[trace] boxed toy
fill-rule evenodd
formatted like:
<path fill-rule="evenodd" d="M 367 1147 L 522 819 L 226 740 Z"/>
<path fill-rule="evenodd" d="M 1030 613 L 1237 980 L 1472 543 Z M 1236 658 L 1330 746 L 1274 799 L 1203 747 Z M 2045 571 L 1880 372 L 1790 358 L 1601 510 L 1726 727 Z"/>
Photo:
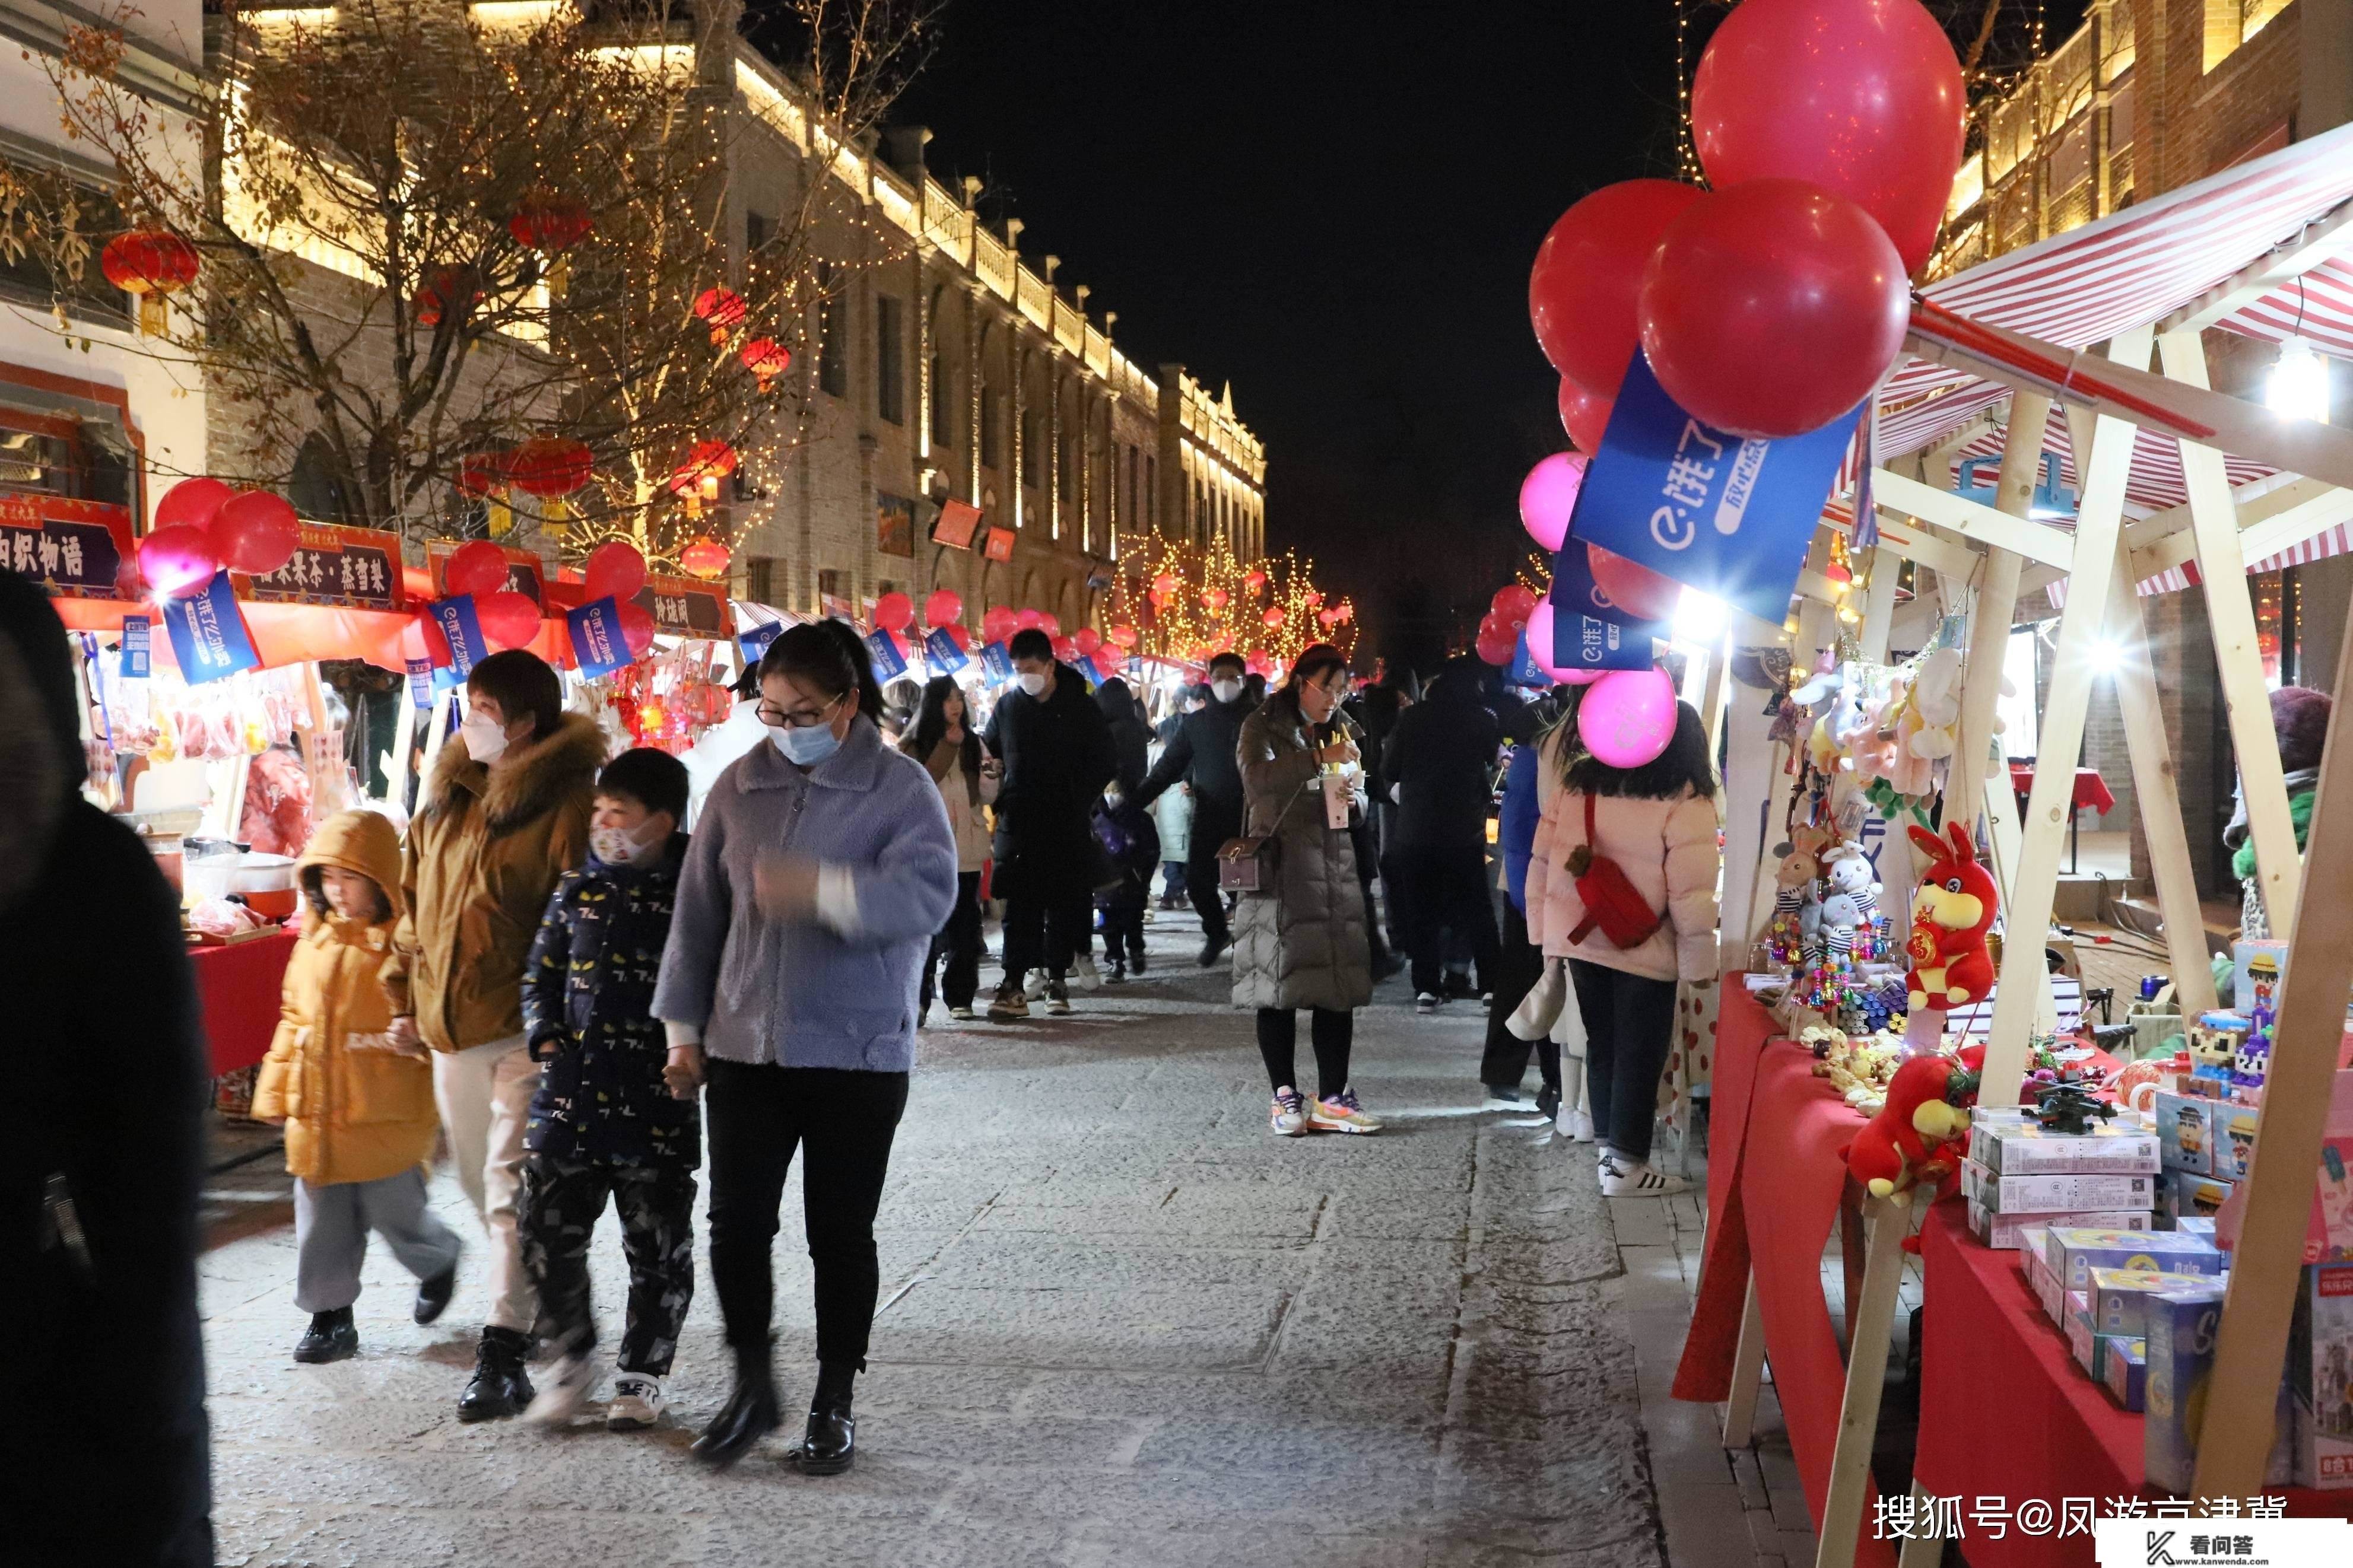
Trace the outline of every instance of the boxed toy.
<path fill-rule="evenodd" d="M 2199 1237 L 2211 1243 L 2215 1240 L 2216 1221 L 2211 1215 L 2193 1215 L 2179 1216 L 2172 1228 L 2179 1233 Z M 2229 1259 L 2227 1252 L 2224 1257 L 2226 1269 Z"/>
<path fill-rule="evenodd" d="M 2089 1270 L 2088 1294 L 2091 1300 L 2094 1331 L 2104 1336 L 2140 1337 L 2145 1333 L 2147 1300 L 2159 1291 L 2203 1282 L 2190 1272 L 2168 1272 L 2136 1268 L 2094 1268 Z"/>
<path fill-rule="evenodd" d="M 2101 1381 L 2101 1372 L 2096 1353 L 2103 1342 L 2094 1332 L 2092 1314 L 2087 1310 L 2070 1310 L 2063 1327 L 2071 1351 L 2080 1367 L 2095 1381 Z M 2084 1298 L 2079 1294 L 2071 1297 L 2071 1300 L 2080 1300 Z"/>
<path fill-rule="evenodd" d="M 1995 1214 L 2047 1215 L 2101 1210 L 2154 1210 L 2155 1181 L 2154 1175 L 2057 1174 L 1996 1176 L 1973 1162 L 1964 1163 L 1965 1190 L 1975 1172 L 1971 1200 Z"/>
<path fill-rule="evenodd" d="M 2050 1321 L 2055 1325 L 2063 1321 L 2064 1314 L 2064 1293 L 2050 1266 L 2039 1253 L 2025 1253 L 2027 1276 L 2036 1299 Z"/>
<path fill-rule="evenodd" d="M 2234 1011 L 2250 1015 L 2259 1006 L 2276 1014 L 2278 989 L 2285 975 L 2291 943 L 2281 939 L 2251 939 L 2235 942 L 2232 950 L 2234 971 L 2232 1005 Z M 2268 963 L 2250 964 L 2258 952 L 2268 956 Z"/>
<path fill-rule="evenodd" d="M 2215 1220 L 2235 1189 L 2236 1183 L 2221 1178 L 2181 1172 L 2167 1172 L 2160 1180 L 2160 1214 L 2178 1232 L 2184 1219 Z"/>
<path fill-rule="evenodd" d="M 2148 1485 L 2179 1495 L 2191 1487 L 2224 1289 L 2219 1281 L 2159 1292 L 2148 1299 L 2145 1385 L 2145 1460 Z M 2286 1486 L 2294 1467 L 2287 1385 L 2283 1384 L 2277 1415 L 2279 1425 L 2263 1483 L 2268 1487 Z"/>
<path fill-rule="evenodd" d="M 2147 1363 L 2145 1338 L 2118 1338 L 2106 1346 L 2104 1361 L 2105 1382 L 2110 1394 L 2127 1411 L 2138 1412 L 2144 1409 Z"/>
<path fill-rule="evenodd" d="M 2109 1124 L 2096 1124 L 2084 1134 L 2060 1134 L 2033 1121 L 1973 1127 L 1968 1156 L 1994 1174 L 2084 1173 L 2152 1174 L 2161 1167 L 2157 1139 L 2152 1135 Z"/>
<path fill-rule="evenodd" d="M 2041 1233 L 2054 1226 L 2116 1231 L 2148 1231 L 2154 1228 L 2154 1214 L 2137 1211 L 2115 1210 L 2061 1215 L 1997 1215 L 1973 1204 L 1968 1206 L 1969 1228 L 1978 1241 L 1991 1247 L 2019 1250 L 2039 1249 L 2042 1244 Z"/>
<path fill-rule="evenodd" d="M 2335 1075 L 2303 1250 L 2305 1264 L 2353 1261 L 2353 1071 L 2340 1071 Z M 2234 1190 L 2217 1216 L 2216 1237 L 2222 1245 L 2235 1246 L 2244 1197 Z"/>
<path fill-rule="evenodd" d="M 2260 1108 L 2233 1102 L 2216 1101 L 2209 1110 L 2209 1140 L 2211 1175 L 2233 1182 L 2242 1181 L 2251 1168 Z"/>
<path fill-rule="evenodd" d="M 2045 1262 L 2063 1290 L 2088 1289 L 2092 1269 L 2100 1268 L 2124 1269 L 2217 1278 L 2223 1272 L 2223 1257 L 2212 1245 L 2200 1238 L 2168 1232 L 2139 1233 L 2052 1226 L 2045 1241 Z"/>
<path fill-rule="evenodd" d="M 2308 1266 L 2303 1272 L 2290 1339 L 2289 1374 L 2295 1405 L 2293 1422 L 2295 1484 L 2327 1489 L 2353 1488 L 2353 1262 Z"/>
<path fill-rule="evenodd" d="M 2154 1097 L 2154 1114 L 2161 1163 L 2166 1170 L 2204 1174 L 2212 1171 L 2207 1122 L 2216 1102 L 2168 1089 L 2159 1089 Z"/>

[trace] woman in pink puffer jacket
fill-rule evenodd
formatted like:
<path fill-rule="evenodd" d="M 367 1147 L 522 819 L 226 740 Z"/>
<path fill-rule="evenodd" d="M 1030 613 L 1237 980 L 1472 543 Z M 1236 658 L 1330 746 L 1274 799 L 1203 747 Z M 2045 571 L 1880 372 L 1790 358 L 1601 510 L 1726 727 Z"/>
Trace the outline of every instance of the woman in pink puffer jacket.
<path fill-rule="evenodd" d="M 1611 1196 L 1665 1196 L 1688 1185 L 1649 1166 L 1657 1087 L 1672 1042 L 1676 982 L 1710 983 L 1717 969 L 1716 890 L 1720 863 L 1716 784 L 1704 727 L 1694 709 L 1681 703 L 1675 734 L 1659 758 L 1638 769 L 1612 768 L 1567 743 L 1570 726 L 1555 731 L 1539 760 L 1540 814 L 1525 889 L 1529 936 L 1549 960 L 1565 958 L 1588 1038 L 1587 1067 L 1589 1104 L 1598 1131 L 1602 1191 Z M 1646 907 L 1662 919 L 1646 941 L 1621 949 L 1597 925 L 1575 936 L 1587 919 L 1571 858 L 1587 847 L 1588 798 L 1592 805 L 1591 853 L 1614 860 Z"/>

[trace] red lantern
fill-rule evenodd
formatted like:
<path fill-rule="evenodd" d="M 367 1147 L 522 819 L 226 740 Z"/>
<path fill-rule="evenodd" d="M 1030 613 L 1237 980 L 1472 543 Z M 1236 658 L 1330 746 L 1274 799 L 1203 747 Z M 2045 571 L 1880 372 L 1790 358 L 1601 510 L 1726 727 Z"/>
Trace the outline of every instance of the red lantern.
<path fill-rule="evenodd" d="M 747 310 L 742 296 L 723 286 L 706 289 L 696 300 L 693 306 L 693 315 L 710 325 L 712 343 L 715 346 L 723 343 L 730 332 L 746 319 Z"/>
<path fill-rule="evenodd" d="M 549 499 L 571 494 L 586 485 L 594 471 L 594 455 L 585 444 L 568 437 L 543 437 L 524 440 L 504 457 L 504 475 L 518 488 L 535 497 Z"/>
<path fill-rule="evenodd" d="M 1329 608 L 1319 609 L 1316 617 L 1319 623 L 1328 629 L 1339 622 L 1340 617 L 1336 610 Z"/>
<path fill-rule="evenodd" d="M 1163 573 L 1156 575 L 1153 580 L 1153 590 L 1163 595 L 1173 595 L 1179 585 L 1179 580 L 1174 574 Z"/>
<path fill-rule="evenodd" d="M 681 550 L 679 559 L 681 568 L 691 575 L 706 579 L 716 579 L 726 573 L 732 561 L 732 552 L 728 546 L 708 536 L 701 536 L 690 542 Z"/>
<path fill-rule="evenodd" d="M 721 480 L 737 470 L 740 457 L 731 444 L 722 439 L 708 439 L 697 442 L 683 463 L 675 470 L 668 487 L 681 497 L 688 518 L 700 518 L 704 502 L 717 501 Z"/>
<path fill-rule="evenodd" d="M 443 584 L 445 594 L 483 596 L 503 590 L 508 581 L 508 565 L 501 547 L 488 541 L 477 540 L 461 546 L 452 554 L 444 569 Z"/>
<path fill-rule="evenodd" d="M 456 485 L 461 493 L 478 499 L 487 496 L 508 482 L 507 455 L 500 453 L 475 453 L 462 458 Z"/>
<path fill-rule="evenodd" d="M 1344 600 L 1335 612 L 1337 620 L 1342 623 L 1347 623 L 1353 620 L 1353 604 Z"/>
<path fill-rule="evenodd" d="M 1270 606 L 1261 616 L 1262 623 L 1270 629 L 1279 628 L 1285 622 L 1285 612 L 1279 606 Z"/>
<path fill-rule="evenodd" d="M 101 270 L 111 285 L 140 297 L 139 329 L 142 334 L 159 335 L 169 330 L 168 296 L 192 284 L 200 270 L 199 254 L 188 241 L 166 230 L 130 231 L 109 241 L 100 253 Z"/>
<path fill-rule="evenodd" d="M 510 589 L 476 596 L 475 605 L 476 617 L 485 638 L 496 648 L 516 648 L 528 645 L 538 633 L 541 617 L 538 605 L 526 595 Z"/>
<path fill-rule="evenodd" d="M 624 540 L 611 540 L 596 547 L 588 556 L 584 571 L 586 596 L 590 601 L 609 597 L 624 602 L 631 601 L 646 584 L 648 572 L 644 557 L 635 545 Z"/>
<path fill-rule="evenodd" d="M 909 595 L 902 592 L 892 591 L 882 595 L 877 600 L 872 618 L 875 626 L 892 632 L 903 632 L 912 626 L 914 616 L 914 607 Z"/>
<path fill-rule="evenodd" d="M 961 597 L 951 589 L 935 589 L 925 600 L 924 617 L 927 627 L 937 628 L 955 622 L 960 618 L 963 606 Z"/>
<path fill-rule="evenodd" d="M 248 575 L 267 575 L 289 564 L 300 542 L 300 524 L 294 507 L 280 496 L 260 489 L 237 493 L 220 507 L 207 531 L 219 563 Z"/>
<path fill-rule="evenodd" d="M 571 247 L 594 231 L 594 221 L 586 203 L 541 187 L 526 192 L 508 224 L 509 232 L 518 245 L 551 256 Z"/>
<path fill-rule="evenodd" d="M 1229 595 L 1222 589 L 1212 588 L 1204 590 L 1201 595 L 1203 604 L 1213 611 L 1221 609 L 1229 603 Z"/>
<path fill-rule="evenodd" d="M 1253 570 L 1245 574 L 1244 583 L 1246 590 L 1254 595 L 1264 587 L 1268 580 L 1267 574 L 1259 570 Z"/>
<path fill-rule="evenodd" d="M 1122 648 L 1131 650 L 1137 645 L 1139 638 L 1137 631 L 1132 625 L 1121 624 L 1112 627 L 1109 634 L 1110 639 Z"/>
<path fill-rule="evenodd" d="M 758 392 L 766 393 L 775 379 L 783 374 L 791 363 L 791 353 L 772 339 L 764 336 L 748 340 L 738 352 L 741 363 L 754 374 Z"/>
<path fill-rule="evenodd" d="M 417 323 L 427 327 L 438 327 L 450 304 L 462 301 L 464 308 L 469 309 L 483 300 L 484 293 L 474 282 L 472 268 L 461 266 L 448 266 L 437 269 L 429 280 L 421 283 L 412 302 Z"/>

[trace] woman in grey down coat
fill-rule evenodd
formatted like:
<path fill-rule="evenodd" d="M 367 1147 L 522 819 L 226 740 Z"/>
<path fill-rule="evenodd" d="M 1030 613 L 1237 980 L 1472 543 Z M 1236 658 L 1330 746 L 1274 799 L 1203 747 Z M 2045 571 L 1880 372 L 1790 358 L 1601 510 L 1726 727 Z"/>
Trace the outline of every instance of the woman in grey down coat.
<path fill-rule="evenodd" d="M 1257 1035 L 1273 1093 L 1270 1127 L 1277 1135 L 1296 1136 L 1310 1131 L 1375 1133 L 1381 1124 L 1361 1110 L 1348 1080 L 1354 1009 L 1369 1002 L 1372 990 L 1365 903 L 1348 828 L 1327 827 L 1321 769 L 1360 765 L 1353 725 L 1338 708 L 1348 680 L 1345 661 L 1336 648 L 1320 643 L 1302 652 L 1286 685 L 1249 715 L 1240 730 L 1238 758 L 1245 792 L 1247 834 L 1278 838 L 1271 891 L 1243 896 L 1236 926 L 1234 1002 L 1257 1009 Z M 1295 1085 L 1296 1010 L 1310 1009 L 1312 1042 L 1319 1078 L 1317 1098 L 1306 1101 Z"/>

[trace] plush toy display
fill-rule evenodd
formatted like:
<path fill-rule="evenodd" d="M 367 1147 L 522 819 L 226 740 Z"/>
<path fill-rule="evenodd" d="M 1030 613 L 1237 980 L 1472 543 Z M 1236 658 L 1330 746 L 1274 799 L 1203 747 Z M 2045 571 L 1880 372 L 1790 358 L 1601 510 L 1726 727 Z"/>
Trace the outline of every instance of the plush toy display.
<path fill-rule="evenodd" d="M 1872 864 L 1860 847 L 1849 841 L 1831 848 L 1822 868 L 1829 893 L 1846 896 L 1855 902 L 1860 923 L 1874 922 L 1878 916 L 1878 896 L 1883 888 L 1874 877 Z"/>
<path fill-rule="evenodd" d="M 1852 1176 L 1873 1195 L 1905 1205 L 1915 1187 L 1926 1186 L 1940 1196 L 1957 1178 L 1978 1085 L 1982 1047 L 1969 1047 L 1957 1056 L 1918 1056 L 1904 1061 L 1889 1082 L 1883 1105 L 1841 1153 Z"/>
<path fill-rule="evenodd" d="M 1995 976 L 1985 940 L 1998 911 L 1998 889 L 1992 875 L 1977 858 L 1974 842 L 1964 825 L 1953 823 L 1943 838 L 1917 826 L 1908 829 L 1911 840 L 1927 858 L 1914 902 L 1912 931 L 1907 949 L 1913 975 L 1907 999 L 1912 1009 L 1943 1010 L 1980 1000 L 1991 991 Z"/>

